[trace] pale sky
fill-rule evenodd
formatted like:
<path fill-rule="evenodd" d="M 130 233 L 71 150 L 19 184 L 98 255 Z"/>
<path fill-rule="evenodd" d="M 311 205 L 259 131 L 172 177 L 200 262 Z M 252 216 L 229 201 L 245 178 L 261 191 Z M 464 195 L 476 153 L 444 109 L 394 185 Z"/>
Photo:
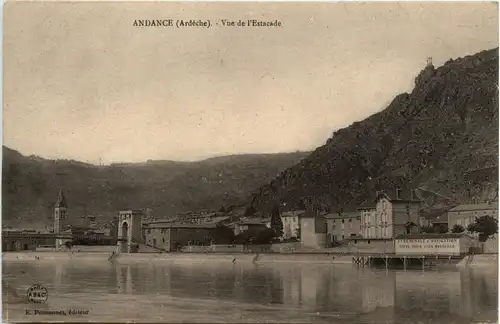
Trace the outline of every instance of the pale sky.
<path fill-rule="evenodd" d="M 83 2 L 79 3 L 34 2 L 16 3 L 8 2 L 4 8 L 4 35 L 3 140 L 5 145 L 27 155 L 34 154 L 50 158 L 64 158 L 90 162 L 136 162 L 150 159 L 195 160 L 210 156 L 241 153 L 266 153 L 311 150 L 325 143 L 332 133 L 385 108 L 397 94 L 412 91 L 414 78 L 425 65 L 427 57 L 432 56 L 435 65 L 440 66 L 446 61 L 498 46 L 498 7 L 491 3 L 373 3 L 369 4 L 329 3 L 112 3 Z M 223 27 L 180 29 L 175 28 L 133 27 L 134 19 L 210 19 L 213 25 L 220 19 L 246 19 L 281 20 L 283 28 L 228 28 Z"/>

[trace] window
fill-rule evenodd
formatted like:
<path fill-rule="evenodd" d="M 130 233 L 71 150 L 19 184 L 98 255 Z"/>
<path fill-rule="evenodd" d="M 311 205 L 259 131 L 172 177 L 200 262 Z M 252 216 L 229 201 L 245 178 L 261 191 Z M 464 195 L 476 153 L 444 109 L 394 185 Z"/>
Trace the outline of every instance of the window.
<path fill-rule="evenodd" d="M 342 235 L 342 241 L 344 239 L 344 235 Z"/>
<path fill-rule="evenodd" d="M 163 243 L 165 243 L 165 239 L 164 238 L 162 239 Z"/>
<path fill-rule="evenodd" d="M 352 219 L 349 219 L 349 223 L 352 223 Z"/>

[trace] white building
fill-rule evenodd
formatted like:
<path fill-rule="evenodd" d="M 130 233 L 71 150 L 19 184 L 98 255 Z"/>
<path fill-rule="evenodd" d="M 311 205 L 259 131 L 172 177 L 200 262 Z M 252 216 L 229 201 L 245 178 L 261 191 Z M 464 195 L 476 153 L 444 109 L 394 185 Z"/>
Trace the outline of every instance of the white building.
<path fill-rule="evenodd" d="M 361 234 L 363 238 L 391 239 L 398 235 L 406 234 L 406 225 L 409 223 L 419 224 L 420 218 L 420 211 L 421 201 L 414 195 L 413 191 L 402 192 L 401 190 L 395 190 L 393 195 L 387 192 L 379 192 L 374 200 L 365 204 L 358 208 L 361 218 Z"/>
<path fill-rule="evenodd" d="M 303 213 L 305 211 L 300 210 L 298 211 L 285 212 L 281 213 L 281 218 L 283 225 L 283 236 L 286 240 L 287 239 L 298 236 L 300 225 L 299 215 Z"/>

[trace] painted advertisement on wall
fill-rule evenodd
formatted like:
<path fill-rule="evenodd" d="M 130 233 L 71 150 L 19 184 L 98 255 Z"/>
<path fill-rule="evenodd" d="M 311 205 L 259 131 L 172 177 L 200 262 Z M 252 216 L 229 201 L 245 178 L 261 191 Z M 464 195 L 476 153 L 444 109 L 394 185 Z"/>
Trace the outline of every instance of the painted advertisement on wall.
<path fill-rule="evenodd" d="M 458 238 L 437 238 L 435 239 L 395 239 L 395 253 L 405 255 L 417 254 L 422 255 L 434 254 L 447 255 L 460 255 L 460 243 Z"/>

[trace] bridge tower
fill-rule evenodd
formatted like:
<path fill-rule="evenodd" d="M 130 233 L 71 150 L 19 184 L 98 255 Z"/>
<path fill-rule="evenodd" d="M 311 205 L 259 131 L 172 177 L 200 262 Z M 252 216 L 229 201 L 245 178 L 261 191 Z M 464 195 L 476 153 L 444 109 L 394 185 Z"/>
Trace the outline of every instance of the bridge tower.
<path fill-rule="evenodd" d="M 62 189 L 60 189 L 58 197 L 55 205 L 54 212 L 54 234 L 61 234 L 63 231 L 67 221 L 68 207 L 64 193 Z M 60 239 L 56 239 L 56 248 L 59 248 L 64 245 L 64 240 Z"/>
<path fill-rule="evenodd" d="M 144 210 L 126 210 L 119 212 L 118 221 L 118 253 L 128 253 L 137 252 L 135 248 L 134 249 L 135 244 L 143 243 L 141 229 L 141 222 L 144 215 Z"/>

